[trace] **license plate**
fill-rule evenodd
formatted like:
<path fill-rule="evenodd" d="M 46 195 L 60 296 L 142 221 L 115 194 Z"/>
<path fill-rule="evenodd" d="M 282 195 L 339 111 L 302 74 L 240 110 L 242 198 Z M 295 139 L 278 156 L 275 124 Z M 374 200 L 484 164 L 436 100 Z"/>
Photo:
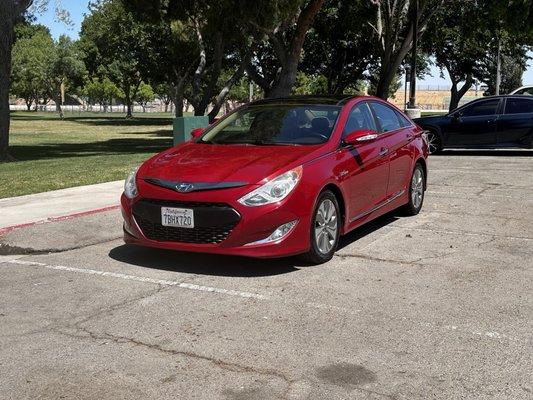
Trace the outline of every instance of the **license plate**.
<path fill-rule="evenodd" d="M 177 208 L 161 207 L 161 217 L 162 225 L 171 227 L 190 228 L 194 228 L 194 213 L 192 209 Z"/>

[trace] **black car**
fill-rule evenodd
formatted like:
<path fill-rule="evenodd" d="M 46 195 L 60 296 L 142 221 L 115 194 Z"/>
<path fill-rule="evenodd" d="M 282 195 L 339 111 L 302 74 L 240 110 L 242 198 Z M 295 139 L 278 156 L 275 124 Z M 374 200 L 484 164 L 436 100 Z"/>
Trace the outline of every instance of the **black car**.
<path fill-rule="evenodd" d="M 473 101 L 444 116 L 434 116 L 419 118 L 413 120 L 427 131 L 430 153 L 436 153 L 445 148 L 506 148 L 510 147 L 533 148 L 533 97 L 516 95 L 486 97 Z"/>

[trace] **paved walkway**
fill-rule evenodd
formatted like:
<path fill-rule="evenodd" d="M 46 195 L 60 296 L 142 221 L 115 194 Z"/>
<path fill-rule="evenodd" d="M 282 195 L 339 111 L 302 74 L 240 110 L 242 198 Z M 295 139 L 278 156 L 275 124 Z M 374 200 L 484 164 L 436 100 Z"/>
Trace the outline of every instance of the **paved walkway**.
<path fill-rule="evenodd" d="M 0 199 L 0 234 L 13 227 L 23 225 L 29 225 L 68 218 L 74 215 L 81 215 L 115 208 L 119 206 L 119 201 L 123 188 L 123 180 L 99 184 L 76 187 L 30 195 L 21 196 L 10 198 Z"/>

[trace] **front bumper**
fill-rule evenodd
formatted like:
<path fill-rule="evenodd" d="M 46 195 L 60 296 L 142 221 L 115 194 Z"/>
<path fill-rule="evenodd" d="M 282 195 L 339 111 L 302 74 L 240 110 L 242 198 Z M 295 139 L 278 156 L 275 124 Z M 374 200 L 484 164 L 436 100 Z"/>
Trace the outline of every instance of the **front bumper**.
<path fill-rule="evenodd" d="M 305 193 L 292 193 L 283 203 L 257 207 L 247 207 L 235 201 L 227 201 L 214 191 L 186 195 L 172 194 L 170 199 L 168 192 L 164 194 L 165 200 L 150 201 L 156 204 L 152 210 L 139 216 L 139 203 L 147 201 L 147 196 L 131 200 L 122 195 L 121 199 L 122 213 L 124 220 L 124 242 L 149 247 L 183 251 L 265 258 L 283 257 L 303 253 L 309 250 L 311 210 L 313 205 L 306 205 L 308 201 Z M 151 221 L 157 223 L 160 230 L 160 205 L 156 205 L 160 202 L 191 202 L 190 207 L 194 209 L 199 204 L 224 204 L 239 215 L 236 219 L 231 217 L 231 212 L 210 214 L 205 209 L 201 211 L 198 221 L 210 235 L 202 236 L 204 231 L 191 239 L 189 232 L 172 236 L 172 240 L 164 240 L 165 236 L 155 234 L 142 218 L 150 217 Z M 249 244 L 268 237 L 278 226 L 297 219 L 297 224 L 291 232 L 279 242 L 251 245 Z M 214 236 L 208 225 L 209 217 L 215 225 L 221 226 L 225 222 L 230 224 L 229 228 L 216 231 Z M 158 193 L 150 193 L 149 197 L 154 198 Z M 193 243 L 201 240 L 205 243 Z M 226 222 L 223 218 L 230 218 Z M 228 195 L 230 190 L 225 191 Z"/>

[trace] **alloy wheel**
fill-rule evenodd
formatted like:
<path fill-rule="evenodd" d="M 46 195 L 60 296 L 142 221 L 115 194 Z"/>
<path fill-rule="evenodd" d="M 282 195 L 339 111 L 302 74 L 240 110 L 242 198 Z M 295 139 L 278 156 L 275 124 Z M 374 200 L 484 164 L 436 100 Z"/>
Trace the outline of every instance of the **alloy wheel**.
<path fill-rule="evenodd" d="M 413 174 L 411 182 L 411 200 L 413 205 L 417 210 L 421 205 L 423 200 L 424 192 L 424 177 L 421 168 L 416 168 Z"/>
<path fill-rule="evenodd" d="M 439 139 L 436 133 L 431 131 L 428 131 L 426 135 L 427 136 L 428 146 L 429 153 L 432 154 L 436 153 L 439 149 Z"/>
<path fill-rule="evenodd" d="M 332 201 L 329 199 L 324 199 L 318 208 L 315 220 L 315 239 L 318 250 L 323 254 L 328 254 L 335 244 L 337 236 L 338 224 L 338 218 L 336 208 Z"/>

